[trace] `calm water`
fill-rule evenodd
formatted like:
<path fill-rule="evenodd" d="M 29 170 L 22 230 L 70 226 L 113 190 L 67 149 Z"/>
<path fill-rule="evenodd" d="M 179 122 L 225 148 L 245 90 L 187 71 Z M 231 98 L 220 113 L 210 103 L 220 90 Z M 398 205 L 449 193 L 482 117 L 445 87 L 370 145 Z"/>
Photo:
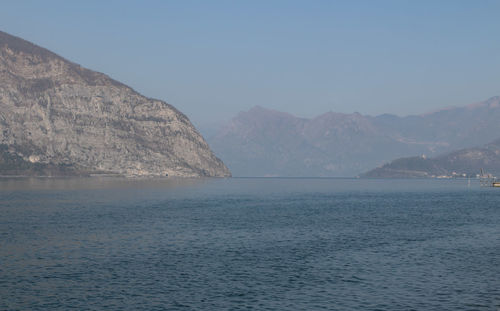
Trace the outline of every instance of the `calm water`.
<path fill-rule="evenodd" d="M 481 189 L 475 181 L 469 188 L 463 180 L 270 179 L 154 180 L 93 179 L 0 179 L 0 310 L 87 310 L 406 310 L 500 310 L 500 189 Z"/>

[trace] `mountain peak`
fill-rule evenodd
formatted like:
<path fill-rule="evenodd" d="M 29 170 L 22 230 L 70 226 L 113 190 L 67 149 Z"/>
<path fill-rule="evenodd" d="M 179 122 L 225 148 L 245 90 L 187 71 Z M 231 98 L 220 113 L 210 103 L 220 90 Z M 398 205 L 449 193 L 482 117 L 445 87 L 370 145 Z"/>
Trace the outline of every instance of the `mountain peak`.
<path fill-rule="evenodd" d="M 500 107 L 500 96 L 494 96 L 490 98 L 484 101 L 483 101 L 466 106 L 466 108 L 470 109 L 483 108 L 489 108 L 491 109 Z"/>
<path fill-rule="evenodd" d="M 0 50 L 5 51 L 9 50 L 15 53 L 22 53 L 30 55 L 36 55 L 46 60 L 50 58 L 54 58 L 63 59 L 62 57 L 48 50 L 30 42 L 18 37 L 9 34 L 2 31 L 0 31 Z"/>
<path fill-rule="evenodd" d="M 239 119 L 261 119 L 265 120 L 272 119 L 294 119 L 298 118 L 289 113 L 266 108 L 259 105 L 256 105 L 247 111 L 239 113 L 236 118 Z"/>

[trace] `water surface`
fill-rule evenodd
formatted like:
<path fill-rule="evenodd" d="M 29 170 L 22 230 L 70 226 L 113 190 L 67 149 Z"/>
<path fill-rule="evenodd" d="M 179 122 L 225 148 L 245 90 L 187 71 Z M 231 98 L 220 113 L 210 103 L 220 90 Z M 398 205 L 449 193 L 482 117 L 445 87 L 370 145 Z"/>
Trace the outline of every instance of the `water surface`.
<path fill-rule="evenodd" d="M 498 310 L 500 306 L 500 189 L 482 188 L 474 181 L 468 186 L 467 180 L 375 180 L 341 179 L 182 179 L 134 180 L 111 178 L 82 178 L 78 179 L 0 179 L 0 310 L 69 310 L 281 310 Z"/>

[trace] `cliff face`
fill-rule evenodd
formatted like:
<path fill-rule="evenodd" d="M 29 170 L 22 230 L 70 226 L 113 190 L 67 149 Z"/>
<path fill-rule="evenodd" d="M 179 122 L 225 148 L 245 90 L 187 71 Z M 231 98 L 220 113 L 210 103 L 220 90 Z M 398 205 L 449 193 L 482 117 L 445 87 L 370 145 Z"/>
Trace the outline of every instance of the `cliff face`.
<path fill-rule="evenodd" d="M 125 85 L 113 80 L 106 75 L 86 69 L 68 61 L 49 51 L 16 37 L 0 32 L 0 143 L 11 156 L 22 158 L 26 163 L 38 163 L 42 166 L 69 168 L 75 172 L 105 172 L 129 175 L 188 176 L 230 176 L 229 170 L 211 151 L 208 145 L 186 117 L 172 106 L 162 101 L 144 97 Z"/>

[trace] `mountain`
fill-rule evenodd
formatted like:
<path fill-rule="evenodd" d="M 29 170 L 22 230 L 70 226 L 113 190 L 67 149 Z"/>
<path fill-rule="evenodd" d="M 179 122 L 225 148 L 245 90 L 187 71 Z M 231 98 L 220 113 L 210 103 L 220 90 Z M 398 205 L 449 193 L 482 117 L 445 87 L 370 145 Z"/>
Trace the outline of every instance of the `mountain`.
<path fill-rule="evenodd" d="M 482 167 L 487 172 L 497 176 L 500 175 L 500 139 L 480 147 L 469 148 L 463 149 L 432 158 L 428 158 L 423 156 L 397 159 L 389 163 L 363 174 L 362 177 L 375 178 L 396 178 L 429 177 L 449 176 L 447 177 L 460 176 L 476 176 Z"/>
<path fill-rule="evenodd" d="M 322 176 L 329 177 L 355 176 L 381 165 L 392 159 L 420 154 L 433 156 L 458 149 L 486 143 L 497 138 L 500 131 L 500 97 L 496 96 L 483 102 L 463 107 L 453 107 L 427 114 L 401 117 L 388 114 L 373 117 L 362 115 L 358 113 L 348 114 L 329 112 L 311 119 L 299 118 L 287 113 L 267 109 L 257 106 L 246 112 L 242 112 L 218 130 L 216 134 L 207 136 L 207 140 L 218 155 L 224 160 L 235 176 Z"/>
<path fill-rule="evenodd" d="M 129 175 L 184 176 L 230 176 L 229 170 L 213 153 L 203 138 L 193 126 L 186 116 L 170 105 L 162 101 L 145 97 L 123 84 L 101 73 L 86 69 L 59 56 L 52 52 L 4 32 L 0 32 L 0 174 L 63 175 L 106 173 Z"/>

